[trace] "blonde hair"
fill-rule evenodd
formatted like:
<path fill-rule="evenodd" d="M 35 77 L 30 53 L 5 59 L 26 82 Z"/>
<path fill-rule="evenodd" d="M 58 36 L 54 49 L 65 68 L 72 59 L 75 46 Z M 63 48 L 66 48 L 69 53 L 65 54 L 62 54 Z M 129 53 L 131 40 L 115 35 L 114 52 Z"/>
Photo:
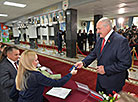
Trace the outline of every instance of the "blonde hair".
<path fill-rule="evenodd" d="M 27 81 L 30 75 L 30 72 L 29 74 L 28 70 L 31 71 L 38 71 L 34 65 L 32 64 L 35 59 L 36 53 L 33 51 L 28 50 L 24 51 L 21 55 L 20 61 L 19 62 L 19 66 L 16 78 L 16 86 L 17 90 L 21 91 L 19 90 L 25 90 L 27 87 L 28 89 L 27 85 Z"/>

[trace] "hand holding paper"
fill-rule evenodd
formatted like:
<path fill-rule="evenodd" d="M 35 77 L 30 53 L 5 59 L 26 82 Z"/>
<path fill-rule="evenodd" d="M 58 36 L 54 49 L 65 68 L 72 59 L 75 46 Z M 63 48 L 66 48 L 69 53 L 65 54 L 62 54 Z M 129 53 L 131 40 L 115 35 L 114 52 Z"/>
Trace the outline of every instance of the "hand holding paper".
<path fill-rule="evenodd" d="M 77 70 L 74 70 L 78 68 L 74 66 L 73 66 L 72 67 L 70 70 L 72 72 L 69 72 L 73 75 L 77 74 Z"/>
<path fill-rule="evenodd" d="M 82 68 L 83 66 L 83 62 L 81 61 L 78 62 L 74 65 L 78 68 Z"/>
<path fill-rule="evenodd" d="M 74 65 L 68 70 L 71 71 L 74 69 L 76 69 L 78 68 Z"/>

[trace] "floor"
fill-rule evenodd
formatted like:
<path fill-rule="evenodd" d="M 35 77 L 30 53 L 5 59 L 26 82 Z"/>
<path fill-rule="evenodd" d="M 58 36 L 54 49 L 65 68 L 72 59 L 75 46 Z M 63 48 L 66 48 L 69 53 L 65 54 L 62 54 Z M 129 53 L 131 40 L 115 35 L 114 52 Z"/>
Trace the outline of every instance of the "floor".
<path fill-rule="evenodd" d="M 40 48 L 36 49 L 31 49 L 40 53 L 37 54 L 45 54 L 46 57 L 48 57 L 58 60 L 62 61 L 66 63 L 68 63 L 72 65 L 77 62 L 83 59 L 84 58 L 85 58 L 83 55 L 77 54 L 77 58 L 70 58 L 66 57 L 66 52 L 63 53 L 65 54 L 60 54 L 56 51 L 58 50 L 48 49 L 43 48 Z M 133 69 L 136 71 L 132 71 L 128 70 L 129 72 L 129 81 L 128 82 L 138 85 L 138 66 L 135 66 L 135 64 Z M 91 64 L 87 69 L 86 67 L 86 70 L 90 70 L 94 72 L 96 71 L 97 61 L 96 60 L 92 63 Z M 15 46 L 19 46 L 17 47 L 24 49 L 30 49 L 30 46 L 29 45 L 19 44 Z M 12 42 L 8 42 L 10 43 L 6 43 L 9 44 L 15 44 Z"/>

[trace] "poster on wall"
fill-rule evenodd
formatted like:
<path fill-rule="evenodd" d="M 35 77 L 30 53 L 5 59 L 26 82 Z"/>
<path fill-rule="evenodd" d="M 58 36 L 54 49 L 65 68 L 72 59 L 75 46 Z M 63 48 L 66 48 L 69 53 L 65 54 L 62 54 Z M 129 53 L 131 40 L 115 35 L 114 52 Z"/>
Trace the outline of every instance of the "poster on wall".
<path fill-rule="evenodd" d="M 63 22 L 64 18 L 63 20 L 63 11 L 60 11 L 58 12 L 59 16 L 59 23 Z"/>
<path fill-rule="evenodd" d="M 1 41 L 4 42 L 9 42 L 9 36 L 8 27 L 6 25 L 2 24 L 0 24 L 0 29 Z"/>
<path fill-rule="evenodd" d="M 28 31 L 29 34 L 29 38 L 37 38 L 36 26 L 34 25 L 29 25 L 28 28 L 29 33 Z"/>
<path fill-rule="evenodd" d="M 49 27 L 49 36 L 54 36 L 54 27 Z"/>
<path fill-rule="evenodd" d="M 62 23 L 60 23 L 60 30 L 65 31 L 66 29 L 66 23 L 64 22 Z"/>
<path fill-rule="evenodd" d="M 49 23 L 52 23 L 52 14 L 50 12 L 48 15 Z"/>
<path fill-rule="evenodd" d="M 19 31 L 17 27 L 14 27 L 13 30 L 13 37 L 19 37 Z"/>
<path fill-rule="evenodd" d="M 48 25 L 48 16 L 46 15 L 44 15 L 44 22 L 45 26 Z"/>
<path fill-rule="evenodd" d="M 53 12 L 53 23 L 56 24 L 57 23 L 57 19 L 58 13 L 57 12 Z"/>
<path fill-rule="evenodd" d="M 33 17 L 34 19 L 34 23 L 36 26 L 37 22 L 37 17 Z"/>
<path fill-rule="evenodd" d="M 44 23 L 44 16 L 40 16 L 40 24 L 43 25 Z"/>
<path fill-rule="evenodd" d="M 47 27 L 42 29 L 42 34 L 43 36 L 47 36 L 49 33 L 48 25 Z"/>

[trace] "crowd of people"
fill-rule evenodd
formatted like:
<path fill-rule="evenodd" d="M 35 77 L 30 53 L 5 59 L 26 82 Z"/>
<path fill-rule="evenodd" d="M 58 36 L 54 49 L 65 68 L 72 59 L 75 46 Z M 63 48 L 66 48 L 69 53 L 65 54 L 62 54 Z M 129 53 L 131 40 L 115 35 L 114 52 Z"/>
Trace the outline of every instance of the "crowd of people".
<path fill-rule="evenodd" d="M 116 27 L 114 27 L 115 32 L 116 31 L 121 35 L 127 38 L 129 43 L 130 48 L 133 49 L 131 48 L 135 47 L 137 54 L 138 52 L 138 30 L 137 26 L 133 25 L 133 26 L 128 28 L 124 27 L 123 29 L 116 30 Z"/>
<path fill-rule="evenodd" d="M 118 31 L 116 26 L 113 27 L 113 30 L 117 32 L 121 35 L 128 39 L 129 45 L 131 49 L 134 47 L 135 47 L 137 54 L 138 52 L 138 29 L 136 25 L 132 25 L 132 27 L 127 27 L 129 28 L 125 27 L 122 29 L 118 29 Z M 80 50 L 82 51 L 86 51 L 87 45 L 87 41 L 88 39 L 89 51 L 93 50 L 92 49 L 92 47 L 95 43 L 94 34 L 93 35 L 92 30 L 89 30 L 89 31 L 88 35 L 85 31 L 84 29 L 82 33 L 82 30 L 80 29 L 77 34 L 77 42 Z"/>
<path fill-rule="evenodd" d="M 84 29 L 83 32 L 80 30 L 82 29 L 80 29 L 77 34 L 77 40 L 78 46 L 81 51 L 86 51 L 87 47 L 87 41 L 88 39 L 89 47 L 89 51 L 93 50 L 92 49 L 92 45 L 96 44 L 95 43 L 94 34 L 93 34 L 91 29 L 89 32 L 89 34 L 86 33 Z"/>

